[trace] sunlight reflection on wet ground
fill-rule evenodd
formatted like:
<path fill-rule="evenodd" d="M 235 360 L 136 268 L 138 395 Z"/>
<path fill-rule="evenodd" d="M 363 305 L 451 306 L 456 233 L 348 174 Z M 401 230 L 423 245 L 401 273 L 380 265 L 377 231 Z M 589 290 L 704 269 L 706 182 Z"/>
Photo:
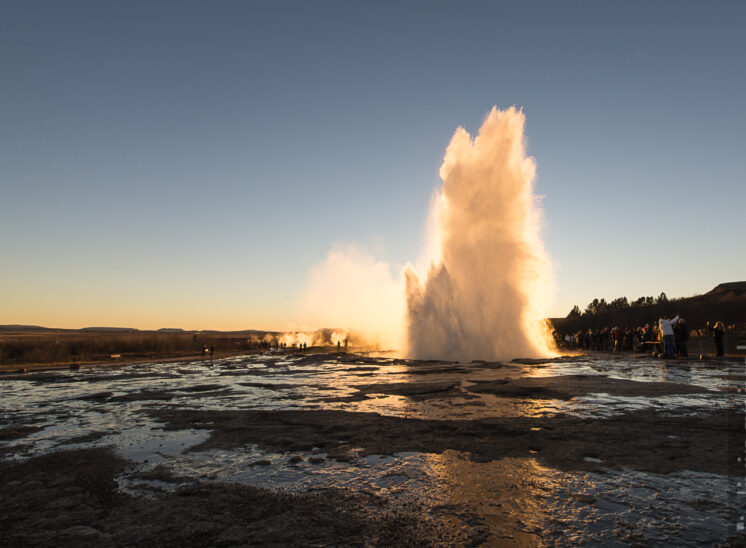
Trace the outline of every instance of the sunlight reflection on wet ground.
<path fill-rule="evenodd" d="M 604 355 L 530 364 L 409 362 L 392 358 L 343 355 L 290 356 L 272 353 L 211 361 L 134 365 L 126 368 L 37 373 L 3 379 L 2 424 L 36 426 L 38 430 L 20 438 L 0 441 L 1 458 L 25 458 L 58 449 L 111 445 L 136 464 L 119 481 L 124 490 L 149 496 L 185 483 L 201 481 L 241 482 L 298 492 L 332 486 L 377 492 L 394 501 L 411 497 L 426 501 L 431 512 L 468 541 L 530 545 L 554 543 L 694 545 L 724 540 L 733 524 L 728 519 L 744 508 L 732 497 L 728 477 L 687 471 L 658 475 L 635 471 L 571 472 L 545 467 L 529 456 L 479 463 L 458 452 L 355 456 L 347 462 L 338 462 L 318 448 L 293 454 L 267 451 L 250 444 L 239 449 L 183 452 L 208 438 L 209 430 L 166 430 L 146 412 L 154 408 L 213 410 L 333 409 L 398 417 L 454 420 L 493 417 L 541 417 L 563 415 L 593 418 L 623 415 L 638 409 L 654 409 L 662 413 L 697 413 L 716 408 L 743 406 L 744 371 L 741 361 L 710 363 L 694 361 L 680 362 Z M 505 396 L 470 391 L 481 383 L 570 375 L 604 377 L 649 383 L 677 383 L 706 389 L 697 393 L 644 396 L 585 393 L 567 399 Z M 152 472 L 166 469 L 173 477 L 161 480 Z M 387 389 L 391 386 L 402 386 L 398 394 Z"/>

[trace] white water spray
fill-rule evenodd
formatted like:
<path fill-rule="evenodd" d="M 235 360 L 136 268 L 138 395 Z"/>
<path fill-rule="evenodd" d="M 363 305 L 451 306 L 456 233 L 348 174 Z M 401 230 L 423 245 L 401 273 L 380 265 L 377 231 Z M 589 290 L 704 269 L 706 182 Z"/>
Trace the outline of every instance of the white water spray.
<path fill-rule="evenodd" d="M 548 356 L 554 353 L 551 338 L 543 321 L 551 279 L 551 266 L 540 237 L 541 212 L 532 189 L 536 167 L 533 159 L 526 156 L 524 137 L 525 114 L 513 107 L 503 111 L 492 108 L 474 140 L 463 127 L 456 130 L 447 149 L 440 171 L 444 183 L 439 198 L 434 200 L 436 228 L 433 258 L 426 278 L 423 282 L 410 266 L 406 271 L 407 329 L 407 354 L 422 359 L 465 360 L 476 359 L 494 360 L 511 358 Z"/>

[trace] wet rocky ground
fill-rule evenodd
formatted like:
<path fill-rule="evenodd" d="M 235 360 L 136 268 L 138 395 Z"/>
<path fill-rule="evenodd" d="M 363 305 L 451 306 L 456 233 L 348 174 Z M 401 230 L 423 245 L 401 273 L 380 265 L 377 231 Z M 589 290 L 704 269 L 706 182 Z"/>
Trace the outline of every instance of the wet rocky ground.
<path fill-rule="evenodd" d="M 207 361 L 138 364 L 122 368 L 16 374 L 0 376 L 0 544 L 5 545 L 382 545 L 606 545 L 743 545 L 742 527 L 746 509 L 744 481 L 746 368 L 742 361 L 655 360 L 645 356 L 599 354 L 544 360 L 460 363 L 406 361 L 379 355 L 271 353 Z"/>

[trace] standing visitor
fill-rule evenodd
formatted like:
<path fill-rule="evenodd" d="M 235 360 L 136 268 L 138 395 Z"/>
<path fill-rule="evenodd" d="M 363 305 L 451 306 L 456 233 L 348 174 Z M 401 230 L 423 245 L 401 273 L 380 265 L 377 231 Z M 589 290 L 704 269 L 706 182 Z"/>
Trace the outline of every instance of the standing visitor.
<path fill-rule="evenodd" d="M 664 349 L 663 352 L 663 357 L 669 358 L 674 356 L 674 336 L 673 327 L 679 319 L 679 316 L 676 317 L 670 320 L 663 318 L 659 318 L 659 327 L 663 340 Z"/>
<path fill-rule="evenodd" d="M 610 346 L 610 331 L 607 325 L 603 327 L 601 334 L 601 350 L 605 352 L 609 350 Z"/>
<path fill-rule="evenodd" d="M 612 329 L 613 347 L 613 351 L 618 352 L 622 350 L 622 341 L 623 333 L 622 329 L 618 326 L 614 326 Z"/>
<path fill-rule="evenodd" d="M 674 327 L 674 340 L 676 353 L 679 358 L 688 358 L 688 350 L 687 346 L 689 335 L 689 329 L 685 319 L 681 317 Z"/>
<path fill-rule="evenodd" d="M 709 320 L 706 325 L 707 325 L 708 329 L 713 332 L 716 348 L 716 356 L 721 357 L 724 355 L 724 347 L 723 342 L 725 327 L 722 321 L 716 321 L 714 325 L 711 327 Z"/>

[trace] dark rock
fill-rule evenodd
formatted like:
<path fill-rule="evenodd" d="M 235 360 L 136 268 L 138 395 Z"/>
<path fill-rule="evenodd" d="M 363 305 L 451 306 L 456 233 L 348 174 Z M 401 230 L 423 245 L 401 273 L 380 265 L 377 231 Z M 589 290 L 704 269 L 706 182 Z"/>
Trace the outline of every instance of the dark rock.
<path fill-rule="evenodd" d="M 103 401 L 107 400 L 113 396 L 113 392 L 107 391 L 99 392 L 87 395 L 81 396 L 76 399 L 82 400 L 99 401 Z"/>
<path fill-rule="evenodd" d="M 84 497 L 77 495 L 75 496 L 68 496 L 54 499 L 47 503 L 46 506 L 47 508 L 55 510 L 69 510 L 79 505 L 84 503 Z"/>
<path fill-rule="evenodd" d="M 0 428 L 0 440 L 8 440 L 21 438 L 26 436 L 29 434 L 42 430 L 42 426 L 25 425 L 23 426 L 12 426 L 4 428 Z"/>
<path fill-rule="evenodd" d="M 233 525 L 225 530 L 218 536 L 217 541 L 220 543 L 231 545 L 246 543 L 252 538 L 252 530 L 247 527 L 239 525 Z"/>
<path fill-rule="evenodd" d="M 596 500 L 594 496 L 589 494 L 573 494 L 572 496 L 575 501 L 588 504 L 593 504 Z"/>
<path fill-rule="evenodd" d="M 76 525 L 60 531 L 62 535 L 69 538 L 87 542 L 99 542 L 104 540 L 105 536 L 104 534 L 94 528 L 82 525 Z"/>

